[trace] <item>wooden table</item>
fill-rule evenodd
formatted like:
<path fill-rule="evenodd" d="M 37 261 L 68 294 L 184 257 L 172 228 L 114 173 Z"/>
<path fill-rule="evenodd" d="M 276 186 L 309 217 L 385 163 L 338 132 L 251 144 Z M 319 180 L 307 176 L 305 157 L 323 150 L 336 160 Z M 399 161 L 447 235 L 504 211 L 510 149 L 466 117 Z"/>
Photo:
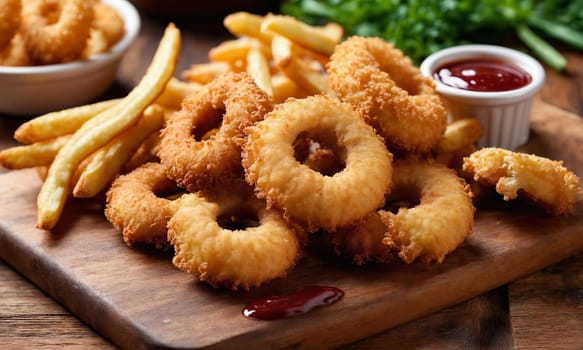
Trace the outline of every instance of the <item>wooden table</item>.
<path fill-rule="evenodd" d="M 555 349 L 583 349 L 583 252 L 557 264 L 462 303 L 347 346 L 346 349 L 422 349 L 483 349 L 530 349 L 534 348 Z M 111 343 L 92 330 L 6 264 L 0 260 L 0 348 L 16 349 L 25 348 L 116 348 Z M 547 82 L 539 97 L 544 101 L 574 114 L 583 115 L 583 55 L 565 51 L 569 61 L 568 71 L 561 74 L 547 69 Z M 139 38 L 121 66 L 118 82 L 108 94 L 118 94 L 135 85 L 143 74 L 167 21 L 143 17 L 143 27 Z M 208 49 L 229 36 L 219 23 L 178 23 L 183 33 L 183 43 L 178 72 L 195 62 L 206 62 Z M 0 116 L 0 149 L 13 145 L 12 132 L 24 120 L 14 117 Z M 583 167 L 578 166 L 580 177 Z"/>

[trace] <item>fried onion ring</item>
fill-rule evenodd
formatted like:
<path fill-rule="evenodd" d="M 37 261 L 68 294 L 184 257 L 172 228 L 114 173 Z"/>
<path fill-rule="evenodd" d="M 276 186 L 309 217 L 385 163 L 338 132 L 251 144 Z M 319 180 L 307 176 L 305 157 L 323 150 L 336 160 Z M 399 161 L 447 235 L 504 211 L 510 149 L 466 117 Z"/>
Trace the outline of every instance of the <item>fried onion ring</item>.
<path fill-rule="evenodd" d="M 244 129 L 262 119 L 271 108 L 269 98 L 253 81 L 246 73 L 229 73 L 208 84 L 198 93 L 184 100 L 180 111 L 168 121 L 167 125 L 163 130 L 157 152 L 162 164 L 166 166 L 167 175 L 190 192 L 194 192 L 211 184 L 224 177 L 231 178 L 242 173 L 240 144 L 244 137 Z M 214 128 L 220 125 L 217 132 L 208 139 L 202 139 L 206 132 Z"/>
<path fill-rule="evenodd" d="M 378 211 L 374 211 L 366 216 L 364 219 L 356 224 L 344 227 L 335 232 L 325 232 L 323 236 L 324 241 L 332 247 L 338 256 L 350 258 L 354 264 L 359 266 L 369 262 L 380 263 L 386 263 L 395 259 L 395 253 L 392 247 L 383 243 L 385 237 L 388 231 L 387 227 L 381 218 Z"/>
<path fill-rule="evenodd" d="M 199 194 L 186 194 L 177 203 L 177 210 L 168 225 L 168 236 L 175 249 L 175 255 L 172 261 L 177 268 L 194 275 L 200 280 L 216 287 L 223 287 L 235 290 L 240 288 L 246 290 L 260 285 L 277 278 L 283 278 L 295 264 L 299 256 L 301 244 L 295 231 L 291 228 L 277 211 L 266 209 L 265 202 L 255 197 L 250 187 L 243 182 L 238 186 L 231 186 L 204 192 L 204 197 Z"/>
<path fill-rule="evenodd" d="M 424 76 L 400 50 L 379 38 L 351 37 L 337 46 L 327 67 L 330 85 L 340 99 L 353 105 L 370 124 L 384 137 L 387 144 L 392 149 L 410 152 L 426 152 L 436 145 L 445 129 L 447 121 L 447 114 L 445 106 L 435 90 L 434 83 L 430 78 Z"/>
<path fill-rule="evenodd" d="M 469 187 L 454 171 L 437 162 L 424 161 L 411 158 L 396 161 L 394 165 L 393 180 L 393 191 L 389 197 L 387 205 L 393 200 L 406 200 L 416 205 L 412 207 L 401 206 L 395 214 L 389 210 L 379 210 L 379 215 L 389 231 L 382 242 L 399 251 L 398 256 L 407 263 L 419 260 L 426 263 L 433 262 L 441 263 L 448 254 L 458 247 L 473 230 L 475 209 L 473 205 Z M 411 194 L 418 194 L 417 198 L 410 198 Z"/>
<path fill-rule="evenodd" d="M 158 248 L 164 248 L 169 246 L 167 235 L 167 223 L 174 210 L 173 206 L 175 202 L 165 197 L 179 192 L 178 188 L 174 182 L 168 179 L 165 175 L 163 166 L 158 163 L 147 163 L 131 172 L 116 179 L 107 193 L 105 215 L 108 221 L 112 223 L 114 227 L 122 232 L 124 242 L 129 246 L 138 243 L 152 244 Z"/>
<path fill-rule="evenodd" d="M 94 14 L 94 1 L 76 0 L 26 0 L 23 7 L 22 30 L 26 47 L 33 62 L 40 64 L 53 64 L 73 61 L 80 57 L 87 43 Z"/>
<path fill-rule="evenodd" d="M 3 51 L 10 43 L 14 36 L 18 31 L 20 26 L 21 18 L 21 9 L 22 7 L 21 0 L 0 0 L 0 51 Z"/>
<path fill-rule="evenodd" d="M 17 33 L 12 39 L 8 46 L 4 50 L 0 50 L 0 65 L 9 66 L 28 66 L 32 64 L 29 56 L 24 44 L 24 41 L 21 34 Z"/>
<path fill-rule="evenodd" d="M 112 46 L 122 38 L 125 32 L 124 21 L 116 10 L 110 6 L 100 1 L 94 5 L 94 14 L 93 27 L 103 33 L 108 48 Z"/>
<path fill-rule="evenodd" d="M 490 147 L 481 149 L 464 158 L 463 170 L 470 173 L 478 183 L 492 187 L 508 201 L 520 197 L 533 204 L 542 208 L 551 215 L 559 215 L 571 212 L 577 199 L 577 195 L 580 185 L 578 177 L 573 173 L 564 167 L 562 161 L 556 161 L 531 154 L 515 152 L 499 148 Z"/>
<path fill-rule="evenodd" d="M 243 145 L 243 161 L 247 182 L 254 185 L 258 196 L 267 200 L 269 206 L 277 207 L 283 210 L 285 216 L 299 222 L 310 231 L 321 227 L 332 232 L 339 226 L 343 226 L 360 219 L 380 206 L 391 183 L 392 163 L 392 155 L 371 127 L 367 125 L 349 105 L 323 94 L 302 99 L 290 99 L 279 105 L 260 122 L 249 128 L 247 141 Z M 330 176 L 322 174 L 299 162 L 295 157 L 293 145 L 298 137 L 306 134 L 311 139 L 317 139 L 337 154 L 339 159 L 345 166 L 342 170 Z"/>
<path fill-rule="evenodd" d="M 82 58 L 88 58 L 94 55 L 105 52 L 117 43 L 123 36 L 125 32 L 125 25 L 123 20 L 116 10 L 110 6 L 102 2 L 97 2 L 94 7 L 94 16 L 87 44 L 82 54 Z"/>

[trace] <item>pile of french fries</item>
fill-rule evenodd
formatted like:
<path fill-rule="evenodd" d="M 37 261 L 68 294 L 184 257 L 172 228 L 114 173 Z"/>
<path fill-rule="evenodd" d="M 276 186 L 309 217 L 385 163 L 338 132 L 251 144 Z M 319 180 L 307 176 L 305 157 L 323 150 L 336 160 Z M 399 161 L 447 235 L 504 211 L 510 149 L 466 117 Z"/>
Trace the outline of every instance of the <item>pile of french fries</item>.
<path fill-rule="evenodd" d="M 194 88 L 173 79 L 180 47 L 180 31 L 171 23 L 166 29 L 151 63 L 146 73 L 138 85 L 124 98 L 111 100 L 46 114 L 30 120 L 19 127 L 14 134 L 15 140 L 27 144 L 0 151 L 0 165 L 10 169 L 37 167 L 48 167 L 47 171 L 42 170 L 44 181 L 37 198 L 37 227 L 41 229 L 52 229 L 57 223 L 69 197 L 94 197 L 106 188 L 143 141 L 153 132 L 157 132 L 162 127 L 164 120 L 164 106 L 156 103 L 158 99 L 169 107 L 181 96 Z"/>
<path fill-rule="evenodd" d="M 270 14 L 263 16 L 240 12 L 225 17 L 224 24 L 237 38 L 219 44 L 209 51 L 209 62 L 194 64 L 182 74 L 183 81 L 174 77 L 180 46 L 180 31 L 172 24 L 168 25 L 150 65 L 142 80 L 124 97 L 49 113 L 27 121 L 17 129 L 14 136 L 22 145 L 0 151 L 0 165 L 8 169 L 36 168 L 44 181 L 37 198 L 37 228 L 51 230 L 58 222 L 69 197 L 91 198 L 103 193 L 145 144 L 158 134 L 173 111 L 179 110 L 183 99 L 225 72 L 248 72 L 260 88 L 272 97 L 274 103 L 281 103 L 289 97 L 301 97 L 323 93 L 332 94 L 328 87 L 325 66 L 335 46 L 342 39 L 342 28 L 334 23 L 319 27 L 308 25 L 290 17 Z"/>
<path fill-rule="evenodd" d="M 261 16 L 245 12 L 238 12 L 227 16 L 224 20 L 225 27 L 237 38 L 223 42 L 209 51 L 209 62 L 193 64 L 189 69 L 182 72 L 182 78 L 195 83 L 204 84 L 227 72 L 247 72 L 264 91 L 278 104 L 289 97 L 303 97 L 322 93 L 333 94 L 328 86 L 325 66 L 336 46 L 343 36 L 343 29 L 336 22 L 319 27 L 306 24 L 288 16 L 270 14 Z"/>

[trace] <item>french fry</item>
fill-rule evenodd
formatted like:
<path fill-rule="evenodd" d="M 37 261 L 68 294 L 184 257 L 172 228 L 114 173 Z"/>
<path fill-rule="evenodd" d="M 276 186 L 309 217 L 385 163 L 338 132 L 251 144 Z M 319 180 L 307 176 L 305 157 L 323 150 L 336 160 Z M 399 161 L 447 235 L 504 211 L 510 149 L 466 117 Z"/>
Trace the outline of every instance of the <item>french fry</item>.
<path fill-rule="evenodd" d="M 343 30 L 342 26 L 337 23 L 333 22 L 331 22 L 319 27 L 315 27 L 316 29 L 320 31 L 331 39 L 336 42 L 336 45 L 341 40 L 344 34 L 344 30 Z"/>
<path fill-rule="evenodd" d="M 284 74 L 277 74 L 272 76 L 273 96 L 273 103 L 279 103 L 284 102 L 288 97 L 302 98 L 308 96 L 308 93 L 303 90 L 296 84 Z"/>
<path fill-rule="evenodd" d="M 166 29 L 151 63 L 145 75 L 139 83 L 123 100 L 89 120 L 76 131 L 55 158 L 51 166 L 37 198 L 37 227 L 41 229 L 51 229 L 57 224 L 71 190 L 71 181 L 76 168 L 82 160 L 109 142 L 121 132 L 136 122 L 142 113 L 163 91 L 167 83 L 174 74 L 180 46 L 180 31 L 171 23 Z"/>
<path fill-rule="evenodd" d="M 292 60 L 294 55 L 293 48 L 293 43 L 285 37 L 278 35 L 273 38 L 272 44 L 272 55 L 276 65 L 280 67 L 289 65 Z"/>
<path fill-rule="evenodd" d="M 127 130 L 105 146 L 101 148 L 92 156 L 90 161 L 81 174 L 73 190 L 73 196 L 79 198 L 88 198 L 93 197 L 100 193 L 114 178 L 120 171 L 124 165 L 132 156 L 144 140 L 148 138 L 152 133 L 158 130 L 162 127 L 164 120 L 164 113 L 163 108 L 155 104 L 149 106 L 144 112 L 142 117 L 136 125 Z"/>
<path fill-rule="evenodd" d="M 193 82 L 187 82 L 181 81 L 175 78 L 171 78 L 166 85 L 165 89 L 160 96 L 156 99 L 155 103 L 163 107 L 174 110 L 179 110 L 181 107 L 181 102 L 185 97 L 195 93 L 201 89 L 201 85 Z"/>
<path fill-rule="evenodd" d="M 473 144 L 482 136 L 483 128 L 479 120 L 473 117 L 471 118 L 466 118 L 457 120 L 447 125 L 446 129 L 441 139 L 436 147 L 438 152 L 454 152 Z"/>
<path fill-rule="evenodd" d="M 61 110 L 45 114 L 34 118 L 20 125 L 16 130 L 13 137 L 19 142 L 29 144 L 42 141 L 50 140 L 60 136 L 71 134 L 81 127 L 84 123 L 98 114 L 120 102 L 122 99 L 118 98 Z M 155 102 L 167 108 L 175 109 L 179 109 L 181 101 L 185 96 L 199 89 L 199 85 L 189 82 L 182 82 L 177 79 L 172 78 L 168 83 L 164 91 Z"/>
<path fill-rule="evenodd" d="M 49 166 L 37 166 L 35 168 L 38 176 L 41 181 L 44 181 L 48 173 L 48 170 Z"/>
<path fill-rule="evenodd" d="M 294 54 L 293 42 L 284 37 L 279 35 L 275 35 L 272 41 L 272 46 L 273 56 L 276 66 L 288 77 L 309 94 L 317 94 L 326 93 L 332 96 L 333 92 L 328 85 L 326 76 L 321 72 L 313 67 L 305 60 Z"/>
<path fill-rule="evenodd" d="M 262 32 L 261 28 L 264 17 L 259 15 L 253 14 L 247 12 L 241 11 L 226 16 L 223 22 L 224 26 L 235 36 L 245 36 L 257 38 L 267 44 L 270 44 L 272 36 L 269 32 Z"/>
<path fill-rule="evenodd" d="M 68 135 L 49 140 L 36 142 L 28 145 L 17 146 L 5 149 L 0 152 L 0 166 L 9 169 L 19 169 L 30 168 L 40 166 L 45 166 L 50 165 L 59 151 L 70 138 Z"/>
<path fill-rule="evenodd" d="M 92 104 L 75 107 L 45 114 L 34 118 L 24 123 L 17 128 L 14 134 L 14 138 L 19 142 L 28 144 L 41 141 L 49 140 L 57 137 L 74 133 L 80 127 L 88 120 L 96 115 L 118 103 L 121 99 L 113 99 Z"/>
<path fill-rule="evenodd" d="M 334 51 L 337 41 L 326 32 L 320 29 L 302 22 L 290 16 L 272 15 L 268 15 L 263 20 L 261 28 L 262 32 L 273 32 L 287 38 L 297 44 L 308 49 L 326 56 L 330 56 Z"/>
<path fill-rule="evenodd" d="M 201 63 L 196 64 L 192 64 L 187 70 L 183 71 L 181 75 L 183 79 L 201 84 L 207 84 L 221 75 L 233 71 L 232 65 L 228 62 L 219 61 L 215 62 Z"/>
<path fill-rule="evenodd" d="M 123 172 L 126 173 L 131 171 L 137 168 L 146 163 L 151 162 L 159 162 L 159 159 L 156 154 L 155 150 L 160 140 L 160 132 L 154 132 L 145 140 L 142 143 L 134 153 L 130 159 L 124 164 L 123 168 Z"/>
<path fill-rule="evenodd" d="M 263 54 L 263 53 L 257 50 L 249 50 L 247 57 L 247 67 L 246 65 L 247 72 L 253 79 L 259 88 L 261 88 L 265 93 L 271 97 L 273 97 L 273 88 L 271 80 L 271 74 L 268 60 Z"/>
<path fill-rule="evenodd" d="M 225 41 L 210 49 L 208 56 L 211 62 L 223 61 L 224 62 L 230 62 L 233 64 L 238 61 L 244 61 L 246 58 L 249 51 L 253 49 L 262 51 L 270 59 L 271 52 L 269 46 L 254 38 L 250 37 L 241 37 L 241 38 Z"/>

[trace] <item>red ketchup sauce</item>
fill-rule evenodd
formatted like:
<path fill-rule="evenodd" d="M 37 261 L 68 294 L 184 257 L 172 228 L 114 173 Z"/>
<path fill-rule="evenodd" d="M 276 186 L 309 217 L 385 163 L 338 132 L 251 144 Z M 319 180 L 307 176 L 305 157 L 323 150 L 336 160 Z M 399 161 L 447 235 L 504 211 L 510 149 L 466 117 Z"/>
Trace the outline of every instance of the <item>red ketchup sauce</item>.
<path fill-rule="evenodd" d="M 482 58 L 474 59 L 461 60 L 448 63 L 437 68 L 434 72 L 434 78 L 449 86 L 465 90 L 488 92 L 494 92 L 507 91 L 517 89 L 527 85 L 532 81 L 531 75 L 522 68 L 512 63 L 500 60 Z"/>
<path fill-rule="evenodd" d="M 271 296 L 251 302 L 243 310 L 243 315 L 248 318 L 262 320 L 272 320 L 286 318 L 304 314 L 315 308 L 330 305 L 341 299 L 345 292 L 337 288 L 325 286 L 307 286 L 300 289 L 279 295 Z"/>

